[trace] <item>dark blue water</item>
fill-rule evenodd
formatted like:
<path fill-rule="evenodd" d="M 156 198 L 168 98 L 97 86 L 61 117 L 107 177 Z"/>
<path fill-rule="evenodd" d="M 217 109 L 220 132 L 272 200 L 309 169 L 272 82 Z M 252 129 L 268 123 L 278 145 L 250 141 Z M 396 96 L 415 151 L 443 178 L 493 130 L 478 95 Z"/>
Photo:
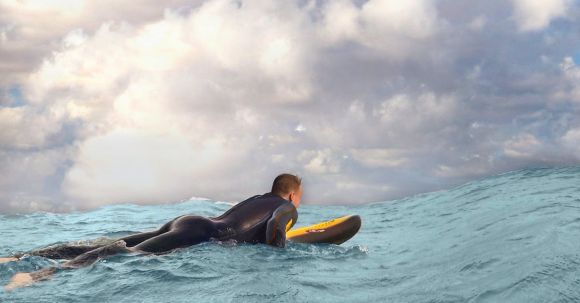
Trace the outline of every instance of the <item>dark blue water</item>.
<path fill-rule="evenodd" d="M 509 173 L 477 181 L 449 190 L 420 195 L 395 201 L 355 206 L 301 206 L 298 225 L 306 225 L 347 214 L 360 214 L 364 224 L 357 236 L 340 246 L 291 244 L 284 250 L 261 245 L 204 244 L 161 256 L 123 255 L 100 261 L 87 268 L 56 273 L 53 279 L 11 292 L 0 292 L 0 302 L 375 302 L 580 302 L 580 168 L 526 170 Z M 40 213 L 28 215 L 0 216 L 0 256 L 62 242 L 95 239 L 102 236 L 112 238 L 143 230 L 150 230 L 179 215 L 189 213 L 214 216 L 230 208 L 227 204 L 198 200 L 176 204 L 153 206 L 116 205 L 85 213 L 60 214 Z M 0 264 L 0 284 L 6 284 L 14 272 L 35 270 L 55 262 L 37 257 L 27 257 L 23 261 Z"/>

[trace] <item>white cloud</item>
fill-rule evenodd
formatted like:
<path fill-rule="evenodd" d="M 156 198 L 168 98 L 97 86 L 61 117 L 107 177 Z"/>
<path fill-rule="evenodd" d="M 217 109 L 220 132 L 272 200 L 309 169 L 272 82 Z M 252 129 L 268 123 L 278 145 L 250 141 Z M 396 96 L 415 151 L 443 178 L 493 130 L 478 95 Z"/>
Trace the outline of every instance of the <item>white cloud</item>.
<path fill-rule="evenodd" d="M 437 96 L 432 93 L 424 93 L 417 96 L 405 94 L 398 94 L 382 102 L 374 109 L 373 114 L 379 118 L 384 128 L 388 130 L 396 136 L 406 136 L 410 133 L 418 134 L 423 133 L 427 135 L 433 130 L 437 130 L 456 117 L 456 99 L 450 96 Z"/>
<path fill-rule="evenodd" d="M 563 142 L 564 146 L 571 150 L 571 151 L 576 158 L 576 159 L 580 160 L 580 128 L 569 129 L 561 138 L 562 143 Z"/>
<path fill-rule="evenodd" d="M 302 124 L 298 124 L 295 129 L 295 131 L 301 133 L 306 131 L 306 127 Z"/>
<path fill-rule="evenodd" d="M 392 59 L 404 59 L 415 53 L 421 53 L 422 49 L 416 47 L 430 38 L 439 30 L 440 24 L 436 10 L 431 1 L 417 0 L 394 2 L 375 0 L 366 1 L 359 9 L 351 0 L 330 1 L 324 11 L 324 27 L 322 33 L 323 37 L 331 44 L 339 44 L 350 41 L 358 42 Z"/>
<path fill-rule="evenodd" d="M 472 20 L 469 24 L 469 28 L 473 30 L 478 31 L 482 30 L 486 25 L 487 23 L 487 19 L 485 16 L 481 15 Z"/>
<path fill-rule="evenodd" d="M 51 211 L 61 211 L 70 210 L 70 208 L 63 200 L 57 199 L 61 196 L 58 190 L 58 181 L 55 181 L 54 176 L 59 174 L 67 164 L 67 161 L 72 154 L 70 148 L 46 148 L 39 151 L 30 150 L 28 151 L 13 151 L 0 149 L 0 166 L 1 170 L 0 185 L 0 212 L 27 212 L 40 210 Z"/>
<path fill-rule="evenodd" d="M 521 134 L 504 143 L 504 153 L 510 157 L 517 158 L 528 158 L 532 157 L 542 145 L 540 141 L 532 134 Z"/>
<path fill-rule="evenodd" d="M 13 149 L 30 149 L 47 145 L 50 138 L 58 133 L 62 127 L 61 123 L 64 115 L 64 111 L 57 109 L 45 112 L 39 112 L 35 109 L 27 106 L 22 107 L 8 108 L 0 108 L 0 146 L 7 147 Z"/>
<path fill-rule="evenodd" d="M 0 64 L 0 72 L 4 75 L 0 79 L 0 85 L 8 85 L 22 81 L 34 70 L 44 57 L 48 56 L 60 46 L 59 42 L 67 33 L 79 29 L 92 32 L 107 22 L 125 22 L 137 25 L 141 25 L 155 20 L 161 17 L 166 9 L 171 8 L 176 9 L 186 7 L 194 7 L 202 1 L 178 0 L 161 1 L 149 0 L 122 1 L 62 0 L 53 1 L 31 0 L 16 1 L 8 0 L 0 0 L 0 24 L 4 26 L 4 30 L 1 30 L 4 43 L 0 51 L 2 57 L 11 59 L 10 63 Z"/>
<path fill-rule="evenodd" d="M 398 167 L 403 165 L 409 162 L 409 159 L 405 156 L 405 152 L 400 150 L 386 149 L 353 149 L 351 152 L 355 160 L 368 167 L 374 168 L 379 167 Z"/>
<path fill-rule="evenodd" d="M 564 101 L 571 100 L 576 102 L 580 102 L 580 68 L 574 61 L 571 57 L 565 57 L 560 64 L 560 68 L 564 77 L 565 81 L 562 82 L 560 88 L 555 94 L 556 98 Z"/>
<path fill-rule="evenodd" d="M 365 104 L 360 100 L 355 100 L 350 104 L 348 108 L 348 112 L 349 116 L 356 120 L 361 121 L 365 120 L 367 116 L 365 108 Z"/>
<path fill-rule="evenodd" d="M 550 25 L 551 21 L 558 18 L 566 16 L 567 8 L 568 10 L 569 0 L 513 0 L 513 2 L 515 13 L 515 18 L 521 31 L 535 31 L 540 30 Z"/>
<path fill-rule="evenodd" d="M 203 196 L 213 193 L 208 189 L 216 190 L 219 186 L 209 184 L 208 180 L 220 180 L 220 174 L 235 167 L 246 155 L 243 149 L 232 149 L 227 142 L 218 137 L 194 143 L 187 135 L 162 131 L 156 133 L 135 129 L 116 129 L 102 136 L 92 137 L 80 143 L 78 153 L 71 168 L 66 174 L 63 185 L 64 192 L 74 201 L 82 201 L 81 207 L 92 207 L 102 204 L 121 202 L 157 203 L 183 199 L 190 196 L 194 193 Z"/>
<path fill-rule="evenodd" d="M 108 203 L 127 201 L 147 203 L 179 199 L 192 194 L 233 199 L 253 189 L 243 187 L 256 182 L 240 182 L 236 191 L 231 185 L 237 178 L 232 172 L 239 170 L 257 136 L 237 134 L 242 130 L 264 129 L 263 114 L 252 105 L 303 102 L 311 93 L 307 67 L 311 45 L 303 42 L 307 37 L 301 31 L 304 20 L 299 11 L 279 18 L 264 18 L 262 13 L 292 6 L 265 1 L 242 7 L 230 1 L 214 1 L 188 14 L 166 13 L 161 20 L 140 26 L 122 22 L 106 22 L 92 34 L 79 30 L 72 31 L 63 38 L 59 51 L 47 59 L 23 86 L 29 106 L 0 108 L 1 125 L 0 144 L 6 148 L 30 149 L 55 144 L 54 137 L 66 135 L 63 125 L 72 124 L 68 140 L 74 141 L 78 152 L 70 160 L 73 164 L 63 177 L 62 192 L 75 208 L 86 208 Z M 261 131 L 275 144 L 288 144 L 278 139 L 293 137 L 276 131 L 275 127 Z M 273 174 L 268 170 L 258 170 L 248 175 Z M 47 182 L 43 176 L 34 180 L 41 184 Z M 250 25 L 243 32 L 239 24 Z"/>
<path fill-rule="evenodd" d="M 457 7 L 457 3 L 416 0 L 403 2 L 371 1 L 165 1 L 144 0 L 132 1 L 0 1 L 0 167 L 0 211 L 84 209 L 117 202 L 156 203 L 196 196 L 232 201 L 269 190 L 270 181 L 280 172 L 293 172 L 304 176 L 309 202 L 338 203 L 378 201 L 445 187 L 474 177 L 537 164 L 578 164 L 575 129 L 580 126 L 578 107 L 580 74 L 572 56 L 576 53 L 574 26 L 559 28 L 547 26 L 555 19 L 569 15 L 558 8 L 573 5 L 559 1 L 515 3 L 520 29 L 542 32 L 522 38 L 507 21 L 511 2 L 487 1 Z"/>
<path fill-rule="evenodd" d="M 44 61 L 41 67 L 29 77 L 24 90 L 31 107 L 5 108 L 1 111 L 6 129 L 1 138 L 7 144 L 21 148 L 42 147 L 50 137 L 60 133 L 63 123 L 74 124 L 74 139 L 78 152 L 71 160 L 73 164 L 63 178 L 62 191 L 75 207 L 83 208 L 123 201 L 147 203 L 179 199 L 193 194 L 233 200 L 252 189 L 243 187 L 256 182 L 239 183 L 237 189 L 231 187 L 237 178 L 235 173 L 248 158 L 250 149 L 256 149 L 256 132 L 269 138 L 265 149 L 291 144 L 296 141 L 293 133 L 303 133 L 304 127 L 282 131 L 268 119 L 264 119 L 263 106 L 278 106 L 307 101 L 312 92 L 308 67 L 316 45 L 307 42 L 310 35 L 302 32 L 303 26 L 308 26 L 305 16 L 292 5 L 267 1 L 257 2 L 241 7 L 231 1 L 212 1 L 186 15 L 167 12 L 162 20 L 140 26 L 123 23 L 104 23 L 92 36 L 78 29 L 64 37 L 60 51 Z M 264 13 L 293 8 L 295 13 L 273 18 L 265 18 Z M 250 173 L 271 176 L 271 168 Z M 28 120 L 37 123 L 26 133 Z M 248 135 L 239 135 L 242 130 L 249 131 Z"/>
<path fill-rule="evenodd" d="M 303 151 L 299 157 L 305 162 L 304 169 L 309 172 L 316 174 L 338 174 L 341 170 L 341 158 L 336 152 L 329 149 L 322 149 L 324 150 Z"/>
<path fill-rule="evenodd" d="M 485 163 L 477 162 L 467 162 L 457 165 L 450 166 L 446 165 L 439 165 L 434 171 L 435 175 L 446 178 L 471 178 L 481 176 L 489 172 L 488 164 L 487 166 Z"/>

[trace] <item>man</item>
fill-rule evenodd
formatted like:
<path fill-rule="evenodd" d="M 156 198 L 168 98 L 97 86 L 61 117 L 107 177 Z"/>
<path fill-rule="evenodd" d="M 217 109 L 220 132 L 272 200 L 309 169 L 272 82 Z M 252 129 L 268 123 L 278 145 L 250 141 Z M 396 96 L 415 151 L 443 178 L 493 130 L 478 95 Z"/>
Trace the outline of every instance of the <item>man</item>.
<path fill-rule="evenodd" d="M 88 265 L 100 258 L 124 252 L 152 253 L 156 254 L 169 252 L 175 249 L 187 247 L 212 240 L 224 241 L 233 240 L 244 243 L 261 243 L 279 247 L 285 247 L 286 233 L 297 221 L 297 209 L 300 204 L 302 195 L 301 179 L 295 175 L 287 174 L 281 174 L 275 178 L 270 193 L 254 196 L 237 204 L 220 216 L 212 218 L 190 215 L 186 215 L 175 218 L 156 231 L 140 233 L 122 238 L 110 245 L 95 247 L 63 246 L 36 251 L 30 254 L 59 259 L 67 258 L 74 258 L 62 264 L 62 268 L 76 268 Z M 38 280 L 46 279 L 57 269 L 49 268 L 32 273 L 17 273 L 6 287 L 7 290 L 26 285 Z M 17 260 L 17 258 L 3 259 L 9 261 Z"/>

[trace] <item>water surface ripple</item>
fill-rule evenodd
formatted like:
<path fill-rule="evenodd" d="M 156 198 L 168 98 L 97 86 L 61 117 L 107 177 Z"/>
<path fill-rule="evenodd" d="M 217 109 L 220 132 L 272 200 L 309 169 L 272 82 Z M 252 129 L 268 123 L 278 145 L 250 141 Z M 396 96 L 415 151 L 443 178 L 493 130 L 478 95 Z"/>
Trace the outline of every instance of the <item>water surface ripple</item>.
<path fill-rule="evenodd" d="M 475 181 L 450 190 L 424 194 L 393 201 L 354 206 L 324 206 L 302 205 L 298 225 L 304 225 L 347 214 L 359 214 L 363 219 L 363 227 L 356 237 L 340 246 L 291 244 L 284 250 L 261 245 L 237 245 L 233 243 L 207 243 L 161 256 L 123 255 L 100 261 L 89 267 L 77 270 L 59 272 L 53 279 L 9 293 L 0 291 L 0 302 L 388 302 L 580 302 L 580 167 L 569 168 L 524 170 Z M 155 206 L 119 205 L 105 207 L 92 212 L 63 214 L 39 213 L 24 215 L 0 215 L 0 256 L 59 243 L 90 240 L 104 241 L 138 231 L 153 229 L 178 215 L 192 213 L 208 216 L 214 216 L 228 209 L 230 205 L 204 200 L 194 200 L 181 203 Z M 51 260 L 27 256 L 23 261 L 0 264 L 0 284 L 5 285 L 15 272 L 32 270 L 55 264 Z"/>

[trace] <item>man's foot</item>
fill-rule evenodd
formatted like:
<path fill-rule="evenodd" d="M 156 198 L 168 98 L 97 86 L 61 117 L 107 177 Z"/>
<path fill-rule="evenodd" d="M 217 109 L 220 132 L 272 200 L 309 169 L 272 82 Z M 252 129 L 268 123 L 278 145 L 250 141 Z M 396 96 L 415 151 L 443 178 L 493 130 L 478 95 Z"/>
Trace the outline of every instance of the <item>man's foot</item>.
<path fill-rule="evenodd" d="M 20 260 L 19 259 L 14 257 L 9 257 L 5 258 L 0 258 L 0 263 L 6 263 L 16 261 Z"/>
<path fill-rule="evenodd" d="M 53 267 L 49 267 L 34 272 L 28 273 L 18 273 L 14 275 L 8 285 L 3 288 L 7 291 L 13 290 L 13 289 L 30 285 L 37 281 L 40 281 L 50 279 L 56 270 L 57 269 Z"/>
<path fill-rule="evenodd" d="M 31 274 L 27 273 L 16 273 L 12 278 L 9 284 L 4 287 L 5 291 L 10 291 L 20 287 L 28 286 L 34 282 L 34 280 Z"/>

